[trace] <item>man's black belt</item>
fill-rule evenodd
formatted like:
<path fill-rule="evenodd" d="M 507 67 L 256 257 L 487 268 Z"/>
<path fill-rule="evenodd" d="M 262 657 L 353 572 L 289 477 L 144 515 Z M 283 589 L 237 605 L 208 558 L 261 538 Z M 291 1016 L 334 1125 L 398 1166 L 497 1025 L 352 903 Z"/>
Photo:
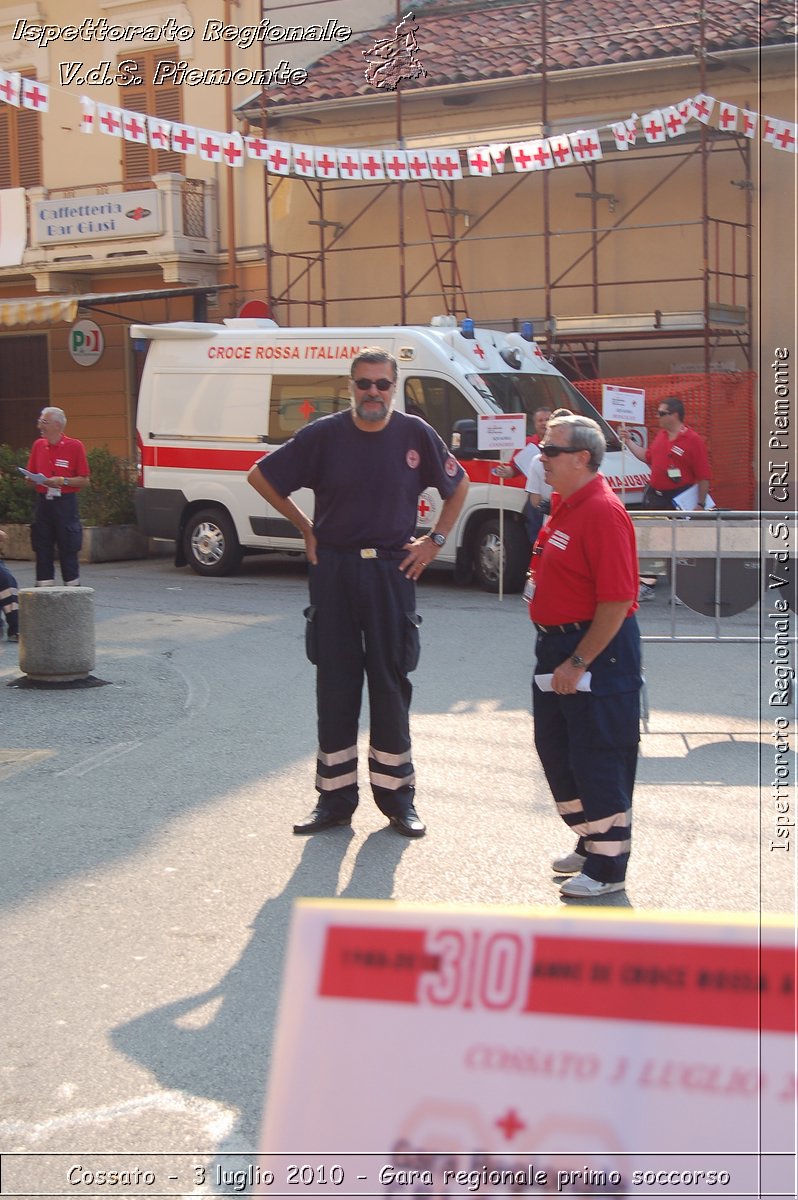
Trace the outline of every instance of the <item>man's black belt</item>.
<path fill-rule="evenodd" d="M 550 634 L 557 634 L 574 633 L 583 631 L 590 627 L 592 621 L 583 621 L 553 625 L 542 625 L 534 622 L 536 630 L 541 634 L 545 635 Z"/>

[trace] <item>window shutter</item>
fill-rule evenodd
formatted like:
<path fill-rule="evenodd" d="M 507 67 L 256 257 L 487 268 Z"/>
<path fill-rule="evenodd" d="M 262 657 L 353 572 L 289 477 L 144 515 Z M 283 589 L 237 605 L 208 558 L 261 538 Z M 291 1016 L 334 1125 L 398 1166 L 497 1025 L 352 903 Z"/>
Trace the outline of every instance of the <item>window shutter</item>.
<path fill-rule="evenodd" d="M 120 89 L 120 106 L 128 110 L 172 121 L 182 122 L 182 103 L 180 87 L 167 82 L 154 87 L 152 80 L 157 61 L 177 61 L 177 50 L 137 52 L 135 60 L 137 65 L 135 74 L 141 77 L 142 84 L 129 83 Z M 156 173 L 169 171 L 183 174 L 184 156 L 170 151 L 156 151 L 147 144 L 122 141 L 122 164 L 123 180 L 126 187 L 139 187 Z M 130 55 L 125 55 L 123 60 L 130 61 Z"/>
<path fill-rule="evenodd" d="M 12 172 L 11 129 L 11 107 L 0 104 L 0 189 L 6 189 L 14 186 Z"/>
<path fill-rule="evenodd" d="M 41 157 L 41 119 L 39 113 L 31 109 L 2 104 L 0 108 L 0 188 L 40 186 L 42 182 Z M 34 72 L 26 71 L 23 76 L 30 79 L 36 79 Z"/>

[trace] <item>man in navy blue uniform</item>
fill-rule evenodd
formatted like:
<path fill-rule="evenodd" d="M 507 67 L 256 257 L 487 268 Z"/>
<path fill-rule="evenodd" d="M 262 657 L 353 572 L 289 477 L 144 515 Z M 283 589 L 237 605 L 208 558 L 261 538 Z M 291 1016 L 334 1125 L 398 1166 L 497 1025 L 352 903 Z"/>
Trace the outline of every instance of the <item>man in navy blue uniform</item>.
<path fill-rule="evenodd" d="M 358 802 L 357 740 L 364 674 L 368 682 L 371 723 L 368 763 L 374 801 L 397 831 L 409 837 L 422 837 L 426 830 L 415 809 L 415 780 L 408 724 L 412 687 L 407 676 L 418 662 L 420 617 L 416 613 L 415 583 L 446 541 L 464 502 L 469 481 L 437 433 L 420 418 L 393 410 L 398 371 L 394 357 L 376 346 L 358 353 L 351 365 L 351 409 L 313 421 L 255 465 L 247 478 L 256 491 L 302 533 L 309 565 L 310 607 L 305 610 L 307 655 L 317 668 L 318 752 L 316 786 L 319 796 L 315 809 L 293 831 L 304 835 L 349 823 Z M 432 486 L 444 499 L 435 530 L 423 537 L 415 538 L 418 496 Z M 312 522 L 290 497 L 303 486 L 315 493 L 315 510 Z"/>

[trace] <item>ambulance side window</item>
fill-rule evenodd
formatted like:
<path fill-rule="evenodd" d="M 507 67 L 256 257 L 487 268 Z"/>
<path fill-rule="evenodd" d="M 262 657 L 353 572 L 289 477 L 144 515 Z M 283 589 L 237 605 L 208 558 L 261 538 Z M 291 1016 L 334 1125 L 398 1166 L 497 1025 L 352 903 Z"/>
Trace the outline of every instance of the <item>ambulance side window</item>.
<path fill-rule="evenodd" d="M 287 441 L 303 426 L 321 417 L 349 407 L 349 376 L 311 375 L 276 375 L 272 378 L 269 414 L 268 441 L 277 444 Z"/>
<path fill-rule="evenodd" d="M 409 413 L 423 417 L 436 431 L 448 446 L 450 445 L 454 423 L 462 419 L 476 420 L 475 410 L 460 390 L 449 381 L 433 377 L 410 377 L 405 379 L 405 410 Z"/>

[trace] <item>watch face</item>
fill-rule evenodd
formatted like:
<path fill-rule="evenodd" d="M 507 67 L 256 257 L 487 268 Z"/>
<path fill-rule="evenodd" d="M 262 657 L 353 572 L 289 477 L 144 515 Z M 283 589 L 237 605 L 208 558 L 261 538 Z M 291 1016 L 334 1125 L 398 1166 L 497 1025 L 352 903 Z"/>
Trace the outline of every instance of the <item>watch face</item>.
<path fill-rule="evenodd" d="M 446 541 L 446 536 L 440 533 L 434 533 L 430 535 L 430 537 L 434 544 L 440 547 L 444 545 Z"/>

